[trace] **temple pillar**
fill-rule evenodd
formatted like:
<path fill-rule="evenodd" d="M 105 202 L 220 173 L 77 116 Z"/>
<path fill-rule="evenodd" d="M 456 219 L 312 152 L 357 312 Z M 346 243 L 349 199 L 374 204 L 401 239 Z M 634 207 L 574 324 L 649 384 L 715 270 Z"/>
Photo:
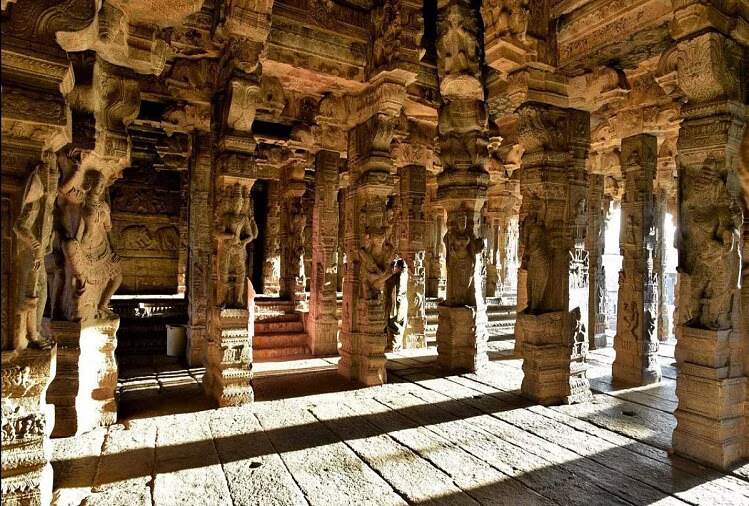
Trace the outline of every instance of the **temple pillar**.
<path fill-rule="evenodd" d="M 443 239 L 445 231 L 445 213 L 444 208 L 433 204 L 430 208 L 429 233 L 429 248 L 427 252 L 427 268 L 426 291 L 427 297 L 434 298 L 444 298 L 446 285 L 445 262 L 445 252 Z"/>
<path fill-rule="evenodd" d="M 605 237 L 608 214 L 609 199 L 604 196 L 604 176 L 600 174 L 588 174 L 588 225 L 586 235 L 586 247 L 589 252 L 589 291 L 588 314 L 589 343 L 590 349 L 603 348 L 607 346 L 607 298 L 605 269 L 603 263 L 603 256 L 605 249 Z"/>
<path fill-rule="evenodd" d="M 116 390 L 118 371 L 114 354 L 117 343 L 116 332 L 119 326 L 119 317 L 109 307 L 110 299 L 122 283 L 122 267 L 113 247 L 110 209 L 105 195 L 113 181 L 120 177 L 123 169 L 130 164 L 130 145 L 126 125 L 136 117 L 140 108 L 140 95 L 138 81 L 120 75 L 120 71 L 98 57 L 94 66 L 92 85 L 75 86 L 68 94 L 68 102 L 79 112 L 92 113 L 95 120 L 95 138 L 73 136 L 72 149 L 59 150 L 57 158 L 60 172 L 56 203 L 59 219 L 55 220 L 55 239 L 47 262 L 53 281 L 50 305 L 50 319 L 44 324 L 61 343 L 58 364 L 61 375 L 50 384 L 50 401 L 60 406 L 55 435 L 68 436 L 115 423 L 117 418 Z"/>
<path fill-rule="evenodd" d="M 388 208 L 388 198 L 393 192 L 391 169 L 393 161 L 390 148 L 397 111 L 380 112 L 376 111 L 369 119 L 353 128 L 349 134 L 349 168 L 351 172 L 351 182 L 345 198 L 345 230 L 344 234 L 347 268 L 344 284 L 339 374 L 369 386 L 386 383 L 385 359 L 387 311 L 384 289 L 385 284 L 392 274 L 392 263 L 395 257 L 395 246 L 388 241 L 392 228 L 392 209 Z M 399 94 L 402 90 L 393 85 L 382 84 Z"/>
<path fill-rule="evenodd" d="M 486 307 L 483 293 L 481 272 L 485 242 L 481 234 L 481 213 L 486 200 L 489 176 L 485 166 L 488 157 L 486 111 L 484 92 L 481 82 L 481 65 L 480 14 L 476 5 L 466 0 L 449 0 L 439 2 L 437 8 L 437 62 L 440 94 L 442 102 L 438 112 L 440 154 L 443 170 L 438 177 L 437 201 L 446 209 L 447 228 L 444 238 L 447 272 L 446 298 L 438 307 L 439 313 L 437 335 L 438 365 L 444 369 L 478 371 L 486 364 L 488 335 Z M 462 58 L 453 57 L 460 54 Z"/>
<path fill-rule="evenodd" d="M 281 204 L 279 183 L 276 181 L 269 181 L 268 188 L 266 213 L 265 240 L 265 259 L 263 267 L 263 295 L 277 296 L 280 295 L 281 251 L 280 236 L 281 222 Z"/>
<path fill-rule="evenodd" d="M 283 178 L 281 230 L 282 228 L 281 296 L 294 302 L 295 311 L 308 312 L 308 302 L 306 288 L 305 253 L 305 247 L 307 220 L 303 200 L 306 189 L 304 178 L 304 164 L 297 162 L 289 164 L 285 169 Z"/>
<path fill-rule="evenodd" d="M 619 274 L 617 330 L 614 342 L 616 357 L 612 367 L 613 382 L 628 385 L 643 385 L 660 382 L 661 372 L 657 357 L 658 343 L 656 332 L 658 317 L 658 276 L 654 264 L 654 256 L 658 241 L 656 221 L 656 203 L 653 191 L 656 168 L 657 138 L 651 135 L 643 134 L 623 139 L 620 156 L 625 185 L 621 208 L 620 248 L 622 256 L 622 269 Z"/>
<path fill-rule="evenodd" d="M 424 264 L 426 252 L 426 221 L 424 215 L 424 203 L 426 191 L 426 168 L 420 165 L 409 165 L 399 170 L 400 182 L 400 203 L 402 220 L 400 224 L 402 231 L 399 250 L 407 265 L 408 274 L 407 287 L 407 314 L 405 331 L 402 344 L 404 348 L 421 348 L 426 347 L 425 329 L 426 317 L 425 311 L 426 283 L 425 268 Z"/>
<path fill-rule="evenodd" d="M 501 238 L 499 219 L 489 215 L 487 218 L 486 236 L 487 240 L 487 248 L 485 258 L 485 267 L 486 271 L 485 284 L 485 297 L 496 297 L 501 290 L 500 270 L 501 268 L 499 261 Z"/>
<path fill-rule="evenodd" d="M 678 368 L 677 387 L 678 406 L 674 414 L 677 420 L 672 442 L 675 452 L 724 469 L 747 455 L 747 433 L 746 412 L 747 394 L 744 350 L 747 344 L 742 332 L 739 288 L 743 218 L 740 187 L 736 182 L 741 142 L 746 120 L 742 83 L 742 48 L 734 41 L 716 32 L 704 32 L 679 10 L 672 28 L 673 37 L 680 40 L 672 51 L 665 53 L 659 64 L 659 84 L 672 93 L 685 96 L 677 146 L 679 170 L 679 214 L 676 240 L 679 258 L 679 307 L 675 356 Z"/>
<path fill-rule="evenodd" d="M 333 355 L 337 353 L 338 321 L 336 315 L 337 294 L 336 289 L 337 280 L 338 222 L 339 206 L 337 197 L 340 156 L 337 152 L 322 150 L 316 154 L 315 187 L 312 232 L 312 260 L 313 270 L 311 285 L 307 332 L 309 336 L 309 347 L 313 355 Z"/>
<path fill-rule="evenodd" d="M 189 175 L 189 205 L 188 288 L 187 292 L 188 306 L 187 344 L 186 358 L 189 367 L 201 367 L 204 362 L 205 344 L 207 340 L 209 324 L 209 302 L 212 289 L 212 280 L 211 269 L 213 249 L 211 242 L 211 195 L 212 185 L 213 141 L 211 135 L 203 133 L 195 135 L 194 146 L 194 154 Z"/>
<path fill-rule="evenodd" d="M 517 316 L 515 334 L 521 344 L 524 377 L 521 388 L 522 394 L 543 405 L 586 401 L 591 398 L 586 372 L 588 305 L 588 253 L 585 248 L 587 182 L 585 164 L 589 142 L 589 113 L 536 103 L 526 103 L 517 110 L 520 116 L 519 137 L 524 146 L 520 184 L 522 195 L 521 213 L 522 267 L 526 272 L 527 307 Z"/>

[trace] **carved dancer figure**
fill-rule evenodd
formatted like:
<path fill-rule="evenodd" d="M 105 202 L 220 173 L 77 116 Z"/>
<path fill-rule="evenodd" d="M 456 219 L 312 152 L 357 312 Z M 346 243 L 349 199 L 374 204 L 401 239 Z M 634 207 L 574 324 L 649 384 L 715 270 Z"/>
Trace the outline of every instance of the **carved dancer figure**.
<path fill-rule="evenodd" d="M 256 239 L 258 235 L 258 228 L 252 212 L 252 203 L 249 189 L 243 189 L 242 185 L 236 184 L 229 191 L 226 211 L 223 216 L 222 228 L 218 235 L 223 247 L 221 270 L 223 285 L 223 295 L 221 303 L 225 307 L 241 308 L 245 307 L 244 294 L 246 270 L 247 245 Z"/>
<path fill-rule="evenodd" d="M 55 218 L 51 253 L 44 259 L 48 275 L 51 280 L 49 284 L 49 316 L 53 319 L 60 320 L 66 317 L 73 319 L 74 308 L 77 304 L 72 272 L 66 265 L 65 255 L 63 251 L 63 244 L 67 241 L 74 239 L 79 227 L 81 209 L 85 200 L 86 193 L 83 187 L 84 171 L 76 159 L 76 153 L 66 150 L 62 150 L 57 153 L 57 161 L 60 172 L 60 178 L 54 210 Z"/>
<path fill-rule="evenodd" d="M 386 281 L 390 276 L 392 272 L 388 269 L 392 254 L 392 250 L 385 241 L 386 233 L 368 232 L 364 238 L 364 244 L 359 251 L 359 259 L 361 263 L 362 271 L 362 284 L 363 298 L 367 300 L 378 300 L 382 294 Z"/>
<path fill-rule="evenodd" d="M 545 295 L 551 270 L 551 256 L 547 245 L 548 239 L 545 226 L 539 222 L 537 217 L 532 217 L 526 225 L 527 240 L 524 252 L 528 275 L 527 281 L 528 303 L 528 312 L 535 313 L 543 310 Z"/>
<path fill-rule="evenodd" d="M 46 270 L 42 267 L 44 256 L 49 252 L 52 227 L 52 215 L 53 197 L 56 191 L 57 181 L 57 170 L 55 165 L 43 161 L 32 171 L 27 180 L 22 201 L 22 207 L 13 229 L 19 243 L 16 265 L 18 276 L 18 300 L 16 333 L 14 345 L 15 349 L 25 349 L 30 345 L 36 348 L 49 349 L 54 342 L 41 336 L 40 327 L 47 296 L 47 283 Z"/>
<path fill-rule="evenodd" d="M 122 273 L 119 256 L 112 249 L 110 235 L 112 225 L 109 205 L 102 199 L 106 188 L 106 178 L 97 170 L 87 170 L 84 179 L 84 187 L 88 189 L 84 203 L 81 209 L 80 220 L 75 238 L 64 241 L 63 249 L 74 279 L 73 284 L 77 297 L 77 310 L 73 315 L 79 319 L 112 319 L 118 316 L 108 308 L 109 301 L 122 282 Z"/>
<path fill-rule="evenodd" d="M 402 259 L 397 259 L 392 264 L 392 273 L 385 283 L 385 305 L 387 317 L 387 324 L 385 329 L 387 336 L 387 342 L 386 351 L 399 351 L 402 346 L 402 342 L 407 322 L 408 309 L 407 290 L 407 286 L 408 274 L 406 262 Z"/>
<path fill-rule="evenodd" d="M 467 212 L 460 210 L 448 218 L 448 230 L 444 239 L 447 252 L 446 260 L 448 275 L 446 302 L 451 305 L 471 305 L 475 303 L 475 271 L 477 256 L 483 252 L 485 245 L 482 239 L 476 238 L 470 225 L 470 219 Z"/>
<path fill-rule="evenodd" d="M 686 243 L 683 247 L 687 252 L 687 269 L 689 276 L 690 295 L 687 324 L 714 330 L 731 328 L 734 299 L 739 285 L 741 212 L 737 204 L 728 193 L 725 184 L 712 166 L 707 166 L 690 181 L 685 178 L 683 204 L 685 208 L 684 219 L 687 226 L 680 239 Z"/>

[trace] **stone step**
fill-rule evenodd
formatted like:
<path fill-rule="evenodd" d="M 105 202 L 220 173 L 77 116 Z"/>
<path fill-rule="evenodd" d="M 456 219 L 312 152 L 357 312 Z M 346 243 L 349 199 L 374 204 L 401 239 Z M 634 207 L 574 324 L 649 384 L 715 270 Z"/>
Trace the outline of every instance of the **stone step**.
<path fill-rule="evenodd" d="M 256 315 L 256 323 L 260 322 L 267 323 L 292 322 L 301 321 L 301 316 L 297 313 L 261 313 Z"/>
<path fill-rule="evenodd" d="M 297 318 L 296 320 L 284 321 L 279 321 L 275 320 L 271 321 L 266 320 L 256 321 L 254 325 L 255 333 L 257 335 L 262 334 L 291 333 L 304 332 L 304 326 L 302 321 Z"/>
<path fill-rule="evenodd" d="M 289 347 L 258 349 L 253 349 L 253 361 L 259 361 L 285 359 L 300 358 L 308 357 L 311 355 L 307 346 L 289 346 Z"/>
<path fill-rule="evenodd" d="M 277 349 L 291 347 L 306 347 L 308 338 L 306 333 L 302 332 L 297 332 L 293 333 L 256 334 L 253 338 L 253 350 Z"/>

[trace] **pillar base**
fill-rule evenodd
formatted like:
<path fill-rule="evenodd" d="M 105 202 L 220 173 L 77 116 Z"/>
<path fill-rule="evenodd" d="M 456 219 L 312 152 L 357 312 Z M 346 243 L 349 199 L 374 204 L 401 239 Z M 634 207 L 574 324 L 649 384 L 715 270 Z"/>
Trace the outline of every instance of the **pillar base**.
<path fill-rule="evenodd" d="M 614 337 L 615 359 L 612 365 L 612 378 L 614 383 L 622 385 L 635 386 L 642 386 L 660 382 L 662 378 L 662 372 L 657 360 L 658 342 L 638 342 L 634 340 L 618 335 Z"/>
<path fill-rule="evenodd" d="M 255 323 L 249 321 L 249 311 L 245 309 L 217 309 L 215 316 L 217 335 L 208 344 L 206 359 L 206 370 L 203 380 L 203 385 L 206 395 L 215 400 L 219 407 L 237 406 L 253 402 L 254 394 L 251 382 L 252 378 L 251 366 L 252 362 L 252 353 L 249 326 Z"/>
<path fill-rule="evenodd" d="M 357 308 L 361 313 L 358 318 L 361 330 L 353 333 L 345 339 L 343 343 L 359 343 L 355 348 L 362 351 L 358 354 L 354 354 L 345 346 L 341 348 L 340 353 L 341 357 L 338 364 L 338 372 L 347 379 L 361 383 L 367 386 L 372 386 L 385 384 L 387 380 L 385 348 L 387 339 L 384 329 L 386 318 L 384 306 L 381 300 L 360 301 Z"/>
<path fill-rule="evenodd" d="M 50 403 L 55 404 L 55 426 L 52 437 L 66 437 L 87 432 L 99 427 L 109 426 L 117 422 L 117 406 L 116 393 L 118 370 L 115 354 L 117 343 L 116 333 L 120 322 L 119 318 L 108 320 L 94 320 L 83 322 L 53 321 L 44 321 L 50 333 L 58 342 L 58 373 L 50 386 L 47 396 Z"/>
<path fill-rule="evenodd" d="M 57 346 L 47 350 L 30 349 L 2 352 L 2 485 L 2 504 L 50 504 L 52 497 L 53 479 L 50 461 L 52 450 L 49 437 L 54 421 L 53 408 L 45 403 L 47 388 L 55 374 Z"/>
<path fill-rule="evenodd" d="M 515 331 L 521 342 L 524 376 L 521 387 L 521 394 L 543 405 L 551 405 L 565 403 L 569 404 L 588 401 L 592 399 L 589 382 L 586 376 L 587 366 L 584 362 L 588 344 L 585 340 L 577 341 L 570 321 L 571 315 L 566 310 L 535 315 L 521 313 L 517 315 Z"/>
<path fill-rule="evenodd" d="M 487 318 L 485 308 L 479 308 L 471 306 L 465 306 L 451 307 L 440 303 L 438 307 L 437 350 L 438 354 L 438 364 L 441 368 L 452 371 L 467 371 L 476 372 L 481 370 L 488 362 L 487 349 L 488 336 L 487 325 Z"/>
<path fill-rule="evenodd" d="M 678 381 L 677 386 L 678 407 L 674 414 L 677 420 L 677 426 L 673 434 L 673 449 L 677 453 L 718 468 L 725 469 L 743 458 L 744 442 L 744 409 L 747 387 L 747 379 L 744 375 L 730 376 L 737 371 L 730 371 L 731 340 L 739 334 L 731 330 L 708 330 L 681 326 L 680 338 L 677 344 Z"/>
<path fill-rule="evenodd" d="M 313 356 L 324 356 L 337 354 L 338 348 L 337 344 L 338 322 L 337 318 L 331 315 L 327 315 L 320 318 L 313 322 L 314 330 L 310 333 L 310 342 L 309 347 Z"/>
<path fill-rule="evenodd" d="M 589 349 L 593 350 L 598 349 L 606 348 L 608 344 L 607 336 L 604 332 L 600 334 L 597 334 L 591 337 Z"/>

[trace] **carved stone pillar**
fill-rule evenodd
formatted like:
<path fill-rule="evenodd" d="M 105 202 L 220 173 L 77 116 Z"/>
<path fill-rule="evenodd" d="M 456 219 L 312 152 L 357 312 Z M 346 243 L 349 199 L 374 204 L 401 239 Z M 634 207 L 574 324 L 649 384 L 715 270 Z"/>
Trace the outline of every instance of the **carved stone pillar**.
<path fill-rule="evenodd" d="M 195 149 L 189 175 L 189 210 L 188 289 L 187 293 L 188 303 L 187 349 L 186 357 L 189 367 L 198 367 L 203 365 L 205 348 L 209 329 L 209 303 L 212 290 L 212 275 L 211 270 L 213 249 L 211 242 L 211 219 L 212 165 L 213 161 L 212 138 L 210 134 L 197 134 L 195 140 Z"/>
<path fill-rule="evenodd" d="M 347 270 L 344 282 L 340 358 L 338 369 L 341 375 L 368 385 L 382 384 L 386 382 L 385 358 L 387 311 L 384 292 L 385 284 L 392 274 L 392 264 L 395 254 L 395 246 L 388 241 L 393 224 L 389 222 L 388 198 L 393 191 L 390 147 L 396 115 L 377 112 L 369 119 L 354 128 L 349 134 L 349 163 L 352 181 L 346 194 L 345 225 L 344 237 L 347 262 Z"/>
<path fill-rule="evenodd" d="M 658 343 L 656 332 L 658 308 L 658 277 L 654 264 L 654 254 L 659 239 L 656 235 L 656 204 L 653 192 L 656 167 L 657 140 L 654 136 L 642 134 L 621 140 L 621 164 L 625 182 L 625 188 L 621 208 L 620 248 L 622 256 L 622 269 L 619 274 L 618 310 L 617 315 L 617 331 L 614 341 L 616 357 L 612 367 L 612 375 L 615 382 L 627 385 L 643 385 L 660 382 L 661 372 L 657 359 Z"/>
<path fill-rule="evenodd" d="M 266 215 L 265 240 L 265 261 L 263 267 L 263 295 L 279 296 L 280 292 L 281 254 L 280 234 L 281 222 L 281 207 L 279 183 L 271 180 L 268 184 L 267 209 Z"/>
<path fill-rule="evenodd" d="M 410 165 L 399 169 L 400 183 L 401 230 L 400 253 L 408 266 L 407 301 L 408 306 L 405 333 L 403 339 L 403 348 L 419 348 L 426 347 L 425 328 L 425 269 L 424 265 L 426 241 L 426 223 L 424 215 L 424 202 L 426 190 L 426 171 L 424 167 L 419 165 Z"/>
<path fill-rule="evenodd" d="M 655 226 L 657 241 L 654 254 L 654 270 L 657 276 L 658 281 L 657 292 L 658 320 L 656 328 L 657 334 L 657 338 L 659 342 L 666 342 L 670 336 L 668 306 L 666 302 L 665 270 L 666 266 L 666 251 L 667 245 L 665 241 L 665 226 L 666 214 L 668 206 L 668 195 L 662 191 L 656 191 L 655 196 Z"/>
<path fill-rule="evenodd" d="M 316 163 L 314 203 L 312 233 L 312 263 L 313 267 L 308 322 L 309 347 L 313 355 L 332 355 L 337 353 L 338 321 L 336 315 L 337 252 L 339 226 L 338 222 L 339 206 L 337 201 L 339 154 L 331 151 L 321 150 L 316 154 Z"/>
<path fill-rule="evenodd" d="M 501 290 L 499 257 L 500 253 L 500 233 L 499 219 L 489 215 L 487 218 L 487 250 L 485 256 L 486 279 L 485 280 L 485 297 L 496 297 Z"/>
<path fill-rule="evenodd" d="M 522 267 L 527 273 L 526 291 L 527 307 L 518 315 L 515 330 L 517 340 L 521 343 L 524 377 L 521 388 L 524 395 L 544 405 L 585 401 L 591 398 L 586 372 L 588 305 L 588 253 L 585 248 L 585 233 L 587 224 L 585 160 L 589 143 L 589 114 L 581 111 L 527 102 L 519 110 L 520 119 L 519 136 L 526 150 L 523 156 L 520 186 L 522 196 L 521 213 Z"/>
<path fill-rule="evenodd" d="M 447 230 L 444 237 L 446 253 L 447 277 L 446 298 L 438 307 L 439 314 L 437 335 L 438 365 L 449 370 L 478 370 L 487 362 L 486 345 L 488 337 L 486 308 L 482 288 L 481 267 L 485 244 L 481 234 L 481 212 L 486 199 L 489 176 L 485 166 L 488 154 L 486 135 L 486 109 L 481 81 L 481 46 L 479 25 L 480 15 L 475 4 L 465 0 L 448 0 L 437 4 L 437 67 L 442 104 L 438 113 L 440 152 L 443 171 L 438 177 L 437 199 L 447 212 Z"/>
<path fill-rule="evenodd" d="M 52 502 L 53 474 L 51 463 L 52 447 L 49 439 L 54 423 L 54 407 L 45 402 L 48 384 L 55 375 L 56 359 L 56 346 L 46 350 L 30 349 L 19 349 L 12 351 L 2 351 L 2 490 L 3 504 L 32 504 L 47 505 Z"/>
<path fill-rule="evenodd" d="M 282 217 L 281 221 L 282 231 L 281 296 L 294 302 L 295 311 L 308 312 L 308 303 L 306 290 L 305 247 L 307 220 L 303 199 L 306 188 L 304 178 L 304 165 L 300 163 L 293 163 L 286 168 L 283 181 L 282 206 Z"/>
<path fill-rule="evenodd" d="M 594 349 L 606 347 L 607 343 L 606 331 L 607 327 L 607 298 L 605 271 L 603 263 L 603 257 L 605 246 L 606 223 L 608 214 L 609 199 L 604 196 L 604 176 L 599 174 L 588 174 L 588 225 L 586 235 L 586 247 L 589 252 L 589 295 L 588 318 L 589 340 L 590 349 Z"/>
<path fill-rule="evenodd" d="M 675 415 L 678 424 L 673 435 L 673 447 L 676 452 L 724 469 L 747 455 L 745 410 L 747 393 L 739 303 L 739 281 L 741 265 L 741 229 L 743 222 L 740 188 L 735 184 L 739 160 L 739 149 L 746 120 L 742 83 L 742 50 L 735 42 L 717 33 L 707 32 L 682 41 L 663 56 L 659 66 L 659 82 L 666 90 L 684 94 L 688 100 L 682 107 L 682 121 L 678 141 L 679 185 L 679 215 L 676 240 L 679 257 L 679 317 L 675 355 L 679 371 L 676 391 L 679 401 Z M 671 30 L 678 32 L 695 26 L 680 15 Z"/>

